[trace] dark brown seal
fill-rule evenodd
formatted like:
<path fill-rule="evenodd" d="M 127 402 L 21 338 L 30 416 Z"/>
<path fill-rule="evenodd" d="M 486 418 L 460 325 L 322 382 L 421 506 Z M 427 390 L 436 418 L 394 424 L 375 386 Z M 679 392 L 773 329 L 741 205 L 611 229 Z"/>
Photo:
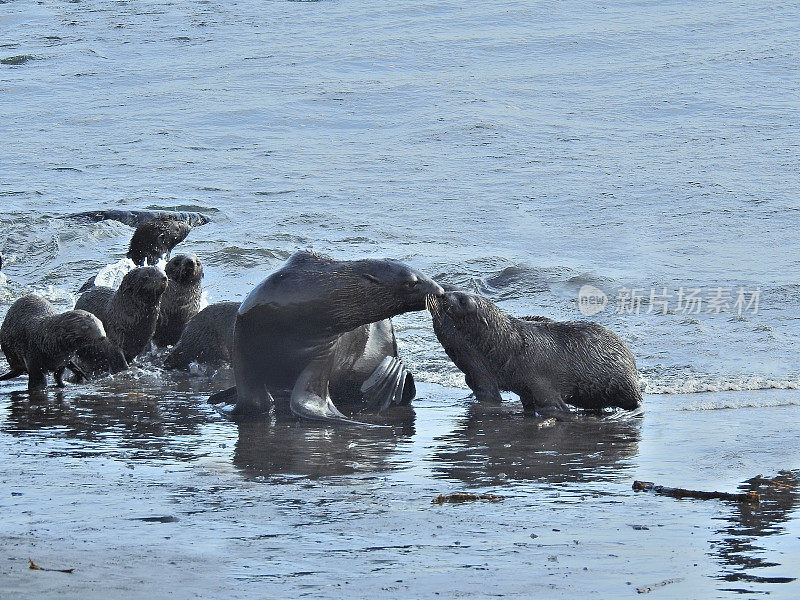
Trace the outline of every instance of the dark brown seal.
<path fill-rule="evenodd" d="M 240 303 L 228 301 L 212 304 L 206 307 L 189 321 L 181 334 L 180 338 L 167 356 L 164 364 L 167 369 L 188 369 L 192 362 L 207 364 L 214 367 L 218 367 L 223 363 L 230 363 L 233 344 L 233 334 L 237 313 Z"/>
<path fill-rule="evenodd" d="M 67 215 L 66 218 L 82 221 L 93 221 L 114 220 L 136 228 L 130 243 L 127 256 L 137 265 L 155 265 L 158 260 L 169 257 L 169 252 L 186 237 L 192 228 L 210 222 L 210 217 L 201 213 L 141 210 L 122 210 L 110 209 L 85 212 Z"/>
<path fill-rule="evenodd" d="M 161 347 L 177 344 L 186 325 L 199 312 L 202 290 L 201 282 L 203 275 L 203 269 L 197 256 L 181 254 L 173 257 L 165 267 L 165 272 L 168 278 L 168 286 L 161 299 L 158 319 L 153 339 L 156 346 Z"/>
<path fill-rule="evenodd" d="M 0 377 L 2 381 L 28 372 L 28 390 L 44 389 L 47 384 L 46 374 L 52 372 L 59 387 L 63 387 L 63 374 L 66 367 L 72 370 L 81 377 L 83 372 L 72 361 L 79 350 L 92 349 L 95 353 L 104 356 L 114 372 L 127 368 L 127 364 L 120 350 L 108 340 L 103 325 L 97 317 L 83 310 L 73 310 L 60 313 L 46 300 L 32 293 L 16 301 L 9 309 L 0 328 L 0 343 L 11 370 Z"/>
<path fill-rule="evenodd" d="M 176 219 L 168 215 L 160 215 L 137 226 L 130 241 L 127 256 L 137 265 L 154 265 L 160 260 L 168 257 L 171 250 L 179 243 L 185 239 L 192 228 L 187 222 Z"/>
<path fill-rule="evenodd" d="M 135 228 L 126 256 L 137 266 L 156 265 L 161 259 L 168 259 L 173 248 L 187 237 L 192 228 L 208 223 L 211 219 L 203 214 L 189 212 L 105 210 L 103 211 L 92 211 L 68 215 L 69 218 L 88 221 L 116 220 Z M 95 276 L 91 276 L 79 289 L 80 294 L 95 285 Z"/>
<path fill-rule="evenodd" d="M 156 267 L 138 267 L 126 274 L 117 290 L 103 286 L 94 287 L 81 295 L 76 304 L 76 309 L 83 309 L 96 315 L 102 322 L 110 340 L 121 349 L 129 363 L 147 347 L 154 333 L 159 313 L 160 300 L 167 286 L 167 276 Z M 86 358 L 81 354 L 82 359 Z"/>
<path fill-rule="evenodd" d="M 525 409 L 545 414 L 568 410 L 567 403 L 580 408 L 597 410 L 606 407 L 618 407 L 631 410 L 640 407 L 642 400 L 635 361 L 631 352 L 617 335 L 597 323 L 583 321 L 559 322 L 542 317 L 515 318 L 504 313 L 487 298 L 459 291 L 450 291 L 438 298 L 429 298 L 428 307 L 432 315 L 435 333 L 456 366 L 464 372 L 467 384 L 479 400 L 501 401 L 500 390 L 518 393 Z"/>

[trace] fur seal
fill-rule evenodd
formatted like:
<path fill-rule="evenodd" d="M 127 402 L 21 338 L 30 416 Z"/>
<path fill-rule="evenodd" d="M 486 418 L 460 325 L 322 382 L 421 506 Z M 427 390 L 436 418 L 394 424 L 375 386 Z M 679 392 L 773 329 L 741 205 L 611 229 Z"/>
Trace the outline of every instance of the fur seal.
<path fill-rule="evenodd" d="M 171 250 L 179 243 L 184 240 L 192 228 L 203 225 L 211 221 L 210 217 L 201 213 L 191 212 L 151 211 L 139 210 L 97 210 L 68 215 L 68 218 L 86 221 L 114 220 L 136 228 L 130 242 L 127 256 L 138 266 L 156 264 L 160 259 L 168 258 Z"/>
<path fill-rule="evenodd" d="M 617 334 L 596 323 L 583 321 L 559 322 L 542 317 L 516 318 L 505 314 L 487 298 L 460 291 L 449 291 L 442 296 L 429 298 L 428 303 L 436 335 L 447 353 L 459 369 L 465 373 L 466 382 L 479 400 L 501 401 L 500 390 L 510 391 L 519 395 L 525 410 L 546 414 L 568 411 L 567 404 L 586 409 L 598 410 L 608 406 L 632 410 L 638 408 L 642 402 L 634 356 Z"/>
<path fill-rule="evenodd" d="M 164 366 L 168 369 L 188 369 L 191 362 L 204 363 L 216 367 L 224 363 L 230 363 L 233 345 L 233 336 L 237 313 L 240 303 L 231 301 L 209 304 L 189 321 L 181 334 L 179 339 L 165 359 Z"/>
<path fill-rule="evenodd" d="M 101 321 L 95 316 L 84 310 L 73 310 L 60 313 L 46 300 L 33 293 L 17 300 L 9 309 L 0 328 L 0 343 L 11 370 L 0 377 L 0 381 L 9 379 L 28 372 L 28 390 L 44 389 L 47 384 L 46 373 L 53 372 L 57 386 L 63 387 L 63 371 L 68 367 L 80 377 L 84 375 L 73 361 L 77 351 L 89 349 L 104 357 L 114 372 L 126 369 L 128 365 L 120 350 L 109 341 Z"/>
<path fill-rule="evenodd" d="M 177 343 L 187 322 L 199 313 L 202 290 L 201 282 L 203 275 L 202 265 L 196 256 L 181 254 L 172 258 L 165 267 L 165 272 L 168 278 L 168 286 L 161 299 L 159 313 L 153 340 L 156 346 L 161 347 Z"/>
<path fill-rule="evenodd" d="M 296 416 L 321 421 L 351 421 L 338 410 L 333 401 L 346 399 L 336 396 L 337 389 L 359 389 L 367 405 L 383 409 L 393 403 L 401 403 L 410 399 L 406 388 L 410 374 L 397 357 L 390 317 L 413 310 L 424 310 L 427 295 L 440 295 L 445 291 L 432 280 L 400 262 L 389 260 L 339 261 L 309 252 L 297 252 L 285 264 L 256 287 L 239 307 L 235 321 L 232 358 L 236 387 L 210 397 L 213 404 L 234 396 L 235 402 L 231 416 L 240 417 L 264 412 L 273 402 L 272 393 L 290 390 L 289 408 Z"/>
<path fill-rule="evenodd" d="M 168 216 L 161 216 L 145 222 L 137 226 L 130 241 L 127 256 L 137 265 L 155 265 L 159 260 L 168 258 L 171 251 L 175 246 L 186 238 L 192 227 L 183 221 L 176 220 Z"/>
<path fill-rule="evenodd" d="M 76 304 L 76 309 L 83 309 L 97 316 L 102 322 L 107 332 L 109 339 L 121 349 L 127 361 L 130 362 L 146 348 L 153 336 L 159 314 L 160 300 L 167 286 L 167 276 L 156 267 L 138 267 L 126 274 L 117 290 L 103 286 L 94 287 L 81 295 Z M 94 362 L 91 357 L 87 357 L 81 353 L 80 358 Z"/>

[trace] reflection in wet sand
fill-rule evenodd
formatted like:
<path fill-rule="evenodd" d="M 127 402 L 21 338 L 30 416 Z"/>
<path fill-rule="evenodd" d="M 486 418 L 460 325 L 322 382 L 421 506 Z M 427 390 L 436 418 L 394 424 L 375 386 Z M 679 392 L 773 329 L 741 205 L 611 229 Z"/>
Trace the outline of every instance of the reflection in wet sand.
<path fill-rule="evenodd" d="M 626 461 L 637 454 L 642 419 L 632 417 L 617 419 L 600 418 L 589 415 L 578 415 L 573 421 L 556 423 L 547 427 L 538 427 L 541 421 L 524 415 L 512 407 L 476 403 L 470 406 L 467 414 L 452 432 L 438 438 L 441 448 L 435 452 L 435 470 L 442 475 L 475 486 L 499 485 L 510 480 L 537 480 L 555 483 L 574 481 L 596 481 L 614 478 L 620 470 L 628 466 Z"/>
<path fill-rule="evenodd" d="M 96 392 L 71 394 L 66 397 L 62 390 L 49 390 L 44 393 L 30 394 L 26 391 L 13 391 L 8 394 L 9 410 L 7 418 L 0 428 L 13 436 L 46 430 L 55 436 L 81 440 L 92 443 L 72 446 L 65 450 L 66 454 L 77 456 L 101 453 L 118 454 L 135 449 L 137 458 L 191 458 L 197 455 L 197 444 L 187 444 L 180 439 L 184 436 L 197 436 L 201 425 L 209 421 L 209 414 L 193 400 L 178 396 L 154 395 L 139 393 L 100 394 Z"/>
<path fill-rule="evenodd" d="M 399 439 L 412 437 L 414 430 L 414 411 L 409 407 L 394 407 L 382 422 L 392 423 L 390 427 L 373 428 L 351 425 L 345 425 L 333 427 L 297 420 L 283 415 L 269 420 L 239 423 L 239 435 L 233 458 L 233 463 L 247 475 L 253 477 L 263 477 L 282 474 L 316 477 L 357 474 L 391 470 L 397 466 L 391 460 Z"/>
<path fill-rule="evenodd" d="M 785 471 L 772 478 L 754 477 L 744 482 L 739 488 L 746 492 L 758 492 L 761 497 L 761 503 L 757 505 L 736 502 L 728 519 L 730 525 L 718 532 L 725 536 L 717 545 L 716 553 L 727 568 L 720 577 L 723 581 L 751 584 L 748 589 L 730 590 L 742 593 L 770 593 L 763 590 L 749 589 L 755 584 L 791 583 L 796 580 L 785 566 L 782 571 L 770 573 L 764 569 L 783 566 L 765 557 L 777 555 L 758 543 L 759 539 L 786 534 L 784 524 L 790 521 L 800 502 L 800 471 Z"/>

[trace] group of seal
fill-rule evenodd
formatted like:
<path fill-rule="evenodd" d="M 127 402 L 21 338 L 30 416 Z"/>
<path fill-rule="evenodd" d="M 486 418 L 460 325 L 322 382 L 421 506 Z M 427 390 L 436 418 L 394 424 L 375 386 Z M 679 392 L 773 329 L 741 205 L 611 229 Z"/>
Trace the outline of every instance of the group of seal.
<path fill-rule="evenodd" d="M 78 299 L 74 312 L 94 324 L 81 335 L 64 335 L 64 348 L 53 349 L 32 333 L 56 328 L 41 319 L 56 319 L 53 310 L 25 308 L 21 299 L 11 307 L 0 331 L 0 339 L 12 370 L 5 378 L 26 370 L 35 386 L 42 387 L 41 371 L 54 370 L 59 384 L 65 367 L 77 372 L 119 369 L 120 361 L 109 359 L 108 344 L 120 350 L 122 361 L 131 362 L 153 341 L 158 347 L 171 347 L 163 363 L 166 368 L 187 368 L 192 362 L 231 363 L 236 385 L 208 399 L 233 419 L 247 418 L 267 411 L 273 405 L 285 405 L 299 418 L 332 422 L 353 422 L 336 406 L 346 402 L 363 410 L 383 411 L 392 405 L 408 403 L 415 395 L 414 378 L 399 358 L 391 317 L 410 311 L 429 310 L 437 337 L 479 401 L 500 402 L 500 390 L 518 393 L 525 410 L 548 415 L 569 412 L 567 405 L 593 410 L 609 407 L 636 409 L 642 401 L 634 357 L 619 337 L 599 324 L 588 322 L 558 322 L 542 317 L 515 318 L 504 313 L 489 299 L 450 287 L 446 290 L 433 280 L 399 261 L 370 259 L 343 261 L 301 250 L 254 288 L 242 303 L 224 301 L 199 310 L 202 270 L 198 258 L 181 254 L 170 259 L 165 274 L 152 266 L 136 267 L 124 277 L 119 289 L 92 286 Z M 192 226 L 205 223 L 208 219 L 147 214 L 137 211 L 100 211 L 77 216 L 88 219 L 114 218 L 137 226 L 127 257 L 144 266 L 169 256 L 171 249 L 187 235 Z M 49 363 L 40 357 L 49 353 L 54 358 Z"/>
<path fill-rule="evenodd" d="M 113 373 L 126 369 L 129 363 L 147 348 L 154 337 L 159 340 L 176 339 L 185 324 L 199 310 L 201 267 L 195 257 L 180 255 L 171 259 L 166 268 L 167 274 L 153 266 L 138 266 L 125 275 L 118 289 L 94 285 L 94 276 L 83 286 L 74 310 L 61 314 L 45 299 L 32 294 L 18 300 L 9 308 L 0 330 L 3 349 L 11 370 L 1 378 L 8 379 L 25 373 L 29 374 L 29 390 L 46 388 L 45 373 L 54 371 L 57 385 L 63 385 L 63 373 L 68 367 L 80 381 L 88 374 Z M 168 257 L 173 247 L 185 238 L 193 225 L 208 222 L 207 217 L 194 213 L 179 213 L 175 215 L 142 211 L 108 211 L 105 217 L 137 226 L 128 248 L 128 257 L 145 265 Z M 100 220 L 104 212 L 72 214 L 77 219 Z M 168 296 L 164 294 L 172 280 L 174 288 Z"/>

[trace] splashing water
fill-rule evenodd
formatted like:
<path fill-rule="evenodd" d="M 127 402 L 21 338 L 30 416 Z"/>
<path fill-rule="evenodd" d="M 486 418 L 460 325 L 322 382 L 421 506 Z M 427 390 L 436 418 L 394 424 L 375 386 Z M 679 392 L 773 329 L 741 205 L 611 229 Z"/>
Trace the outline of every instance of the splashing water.
<path fill-rule="evenodd" d="M 118 288 L 122 280 L 127 273 L 136 267 L 135 263 L 131 259 L 126 257 L 115 263 L 107 265 L 101 269 L 95 277 L 95 285 L 111 287 L 115 289 Z"/>

